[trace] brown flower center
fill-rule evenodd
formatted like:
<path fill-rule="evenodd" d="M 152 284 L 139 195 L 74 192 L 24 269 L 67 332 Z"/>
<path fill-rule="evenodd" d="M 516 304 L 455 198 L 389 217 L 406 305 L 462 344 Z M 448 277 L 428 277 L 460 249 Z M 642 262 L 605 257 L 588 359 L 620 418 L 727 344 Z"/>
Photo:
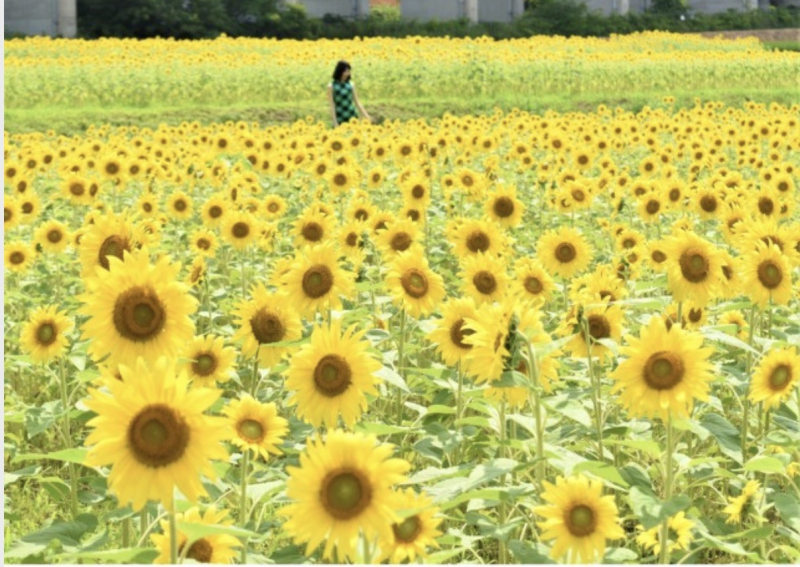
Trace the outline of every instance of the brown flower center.
<path fill-rule="evenodd" d="M 21 209 L 24 214 L 31 214 L 34 209 L 34 205 L 30 202 L 26 202 L 22 204 Z"/>
<path fill-rule="evenodd" d="M 651 258 L 654 262 L 659 264 L 662 263 L 667 260 L 667 257 L 665 253 L 659 250 L 654 250 L 651 254 Z"/>
<path fill-rule="evenodd" d="M 186 554 L 186 558 L 190 558 L 200 563 L 210 563 L 213 555 L 213 549 L 210 543 L 205 538 L 201 538 L 193 543 Z M 178 554 L 179 555 L 183 552 L 183 548 L 185 547 L 185 543 L 179 547 Z"/>
<path fill-rule="evenodd" d="M 25 259 L 25 253 L 18 251 L 14 251 L 9 255 L 9 260 L 12 265 L 18 265 L 24 263 Z"/>
<path fill-rule="evenodd" d="M 702 318 L 703 314 L 703 310 L 699 309 L 691 308 L 688 314 L 688 319 L 693 323 L 699 322 Z"/>
<path fill-rule="evenodd" d="M 569 532 L 576 537 L 583 537 L 588 536 L 594 533 L 596 529 L 597 521 L 594 510 L 590 507 L 583 504 L 572 506 L 572 507 L 565 511 L 563 521 Z"/>
<path fill-rule="evenodd" d="M 57 338 L 57 333 L 55 325 L 51 322 L 44 322 L 36 329 L 36 337 L 37 343 L 41 346 L 47 347 L 55 342 Z"/>
<path fill-rule="evenodd" d="M 116 300 L 113 313 L 113 323 L 118 333 L 126 339 L 137 342 L 146 342 L 155 338 L 164 328 L 166 321 L 166 310 L 158 296 L 150 289 L 143 287 L 133 287 L 121 293 Z"/>
<path fill-rule="evenodd" d="M 329 515 L 338 520 L 348 520 L 358 516 L 371 504 L 372 494 L 372 488 L 369 481 L 361 471 L 349 469 L 329 472 L 322 483 L 322 488 L 319 493 L 322 506 Z"/>
<path fill-rule="evenodd" d="M 82 196 L 85 192 L 85 188 L 83 184 L 78 182 L 74 182 L 69 185 L 69 192 L 74 196 L 78 197 Z"/>
<path fill-rule="evenodd" d="M 685 370 L 683 360 L 676 353 L 665 351 L 660 351 L 651 355 L 648 359 L 643 370 L 643 378 L 650 388 L 656 390 L 669 390 L 676 386 L 682 381 Z"/>
<path fill-rule="evenodd" d="M 417 515 L 406 518 L 401 524 L 393 524 L 392 528 L 395 536 L 395 540 L 406 544 L 413 543 L 422 531 L 422 524 Z"/>
<path fill-rule="evenodd" d="M 330 398 L 338 396 L 347 390 L 351 383 L 352 372 L 349 365 L 346 360 L 338 355 L 330 354 L 323 357 L 317 364 L 314 371 L 314 382 L 317 390 L 320 394 Z"/>
<path fill-rule="evenodd" d="M 190 429 L 181 415 L 172 408 L 164 404 L 158 403 L 146 406 L 134 417 L 129 426 L 127 435 L 128 445 L 137 461 L 141 464 L 153 468 L 164 467 L 179 460 L 183 455 L 190 439 Z"/>
<path fill-rule="evenodd" d="M 217 358 L 211 353 L 203 353 L 196 357 L 196 361 L 192 363 L 192 369 L 195 374 L 203 377 L 212 375 L 218 366 Z"/>
<path fill-rule="evenodd" d="M 276 213 L 279 211 L 280 207 L 278 203 L 274 202 L 270 202 L 267 206 L 267 210 L 271 213 Z"/>
<path fill-rule="evenodd" d="M 179 199 L 175 201 L 173 206 L 176 211 L 181 212 L 185 211 L 187 208 L 187 203 L 183 199 Z"/>
<path fill-rule="evenodd" d="M 422 185 L 416 184 L 412 189 L 411 194 L 414 199 L 422 199 L 425 195 L 426 192 L 424 187 Z"/>
<path fill-rule="evenodd" d="M 543 291 L 544 287 L 540 279 L 535 276 L 528 276 L 524 282 L 525 290 L 534 295 L 538 295 Z"/>
<path fill-rule="evenodd" d="M 104 269 L 109 270 L 110 268 L 107 256 L 113 256 L 122 260 L 124 251 L 131 251 L 130 243 L 127 238 L 119 235 L 113 235 L 106 238 L 100 247 L 98 254 L 98 262 Z"/>
<path fill-rule="evenodd" d="M 119 165 L 115 162 L 108 162 L 105 166 L 105 172 L 110 175 L 115 175 L 119 173 L 120 169 Z"/>
<path fill-rule="evenodd" d="M 428 283 L 427 276 L 421 271 L 415 268 L 411 268 L 406 271 L 401 278 L 401 284 L 407 295 L 415 299 L 421 298 L 427 294 L 428 290 Z"/>
<path fill-rule="evenodd" d="M 303 225 L 302 230 L 302 234 L 304 238 L 308 241 L 313 242 L 317 242 L 321 240 L 324 234 L 324 230 L 322 226 L 317 223 L 312 221 L 307 223 Z"/>
<path fill-rule="evenodd" d="M 355 215 L 354 215 L 356 219 L 360 221 L 364 221 L 368 220 L 369 216 L 369 212 L 365 209 L 361 208 L 357 210 L 356 209 Z"/>
<path fill-rule="evenodd" d="M 409 209 L 406 214 L 406 216 L 410 219 L 415 222 L 419 220 L 420 218 L 420 214 L 418 210 L 414 209 Z"/>
<path fill-rule="evenodd" d="M 571 190 L 571 195 L 574 201 L 578 202 L 582 202 L 586 200 L 585 192 L 581 189 L 576 188 Z"/>
<path fill-rule="evenodd" d="M 780 266 L 772 260 L 765 260 L 759 264 L 757 271 L 758 279 L 764 287 L 771 290 L 779 287 L 783 279 L 783 272 Z"/>
<path fill-rule="evenodd" d="M 775 205 L 771 198 L 765 197 L 761 197 L 758 202 L 758 207 L 760 212 L 765 215 L 771 215 L 774 211 Z"/>
<path fill-rule="evenodd" d="M 515 208 L 513 200 L 510 197 L 502 196 L 494 200 L 493 206 L 493 210 L 498 217 L 503 218 L 507 218 L 513 215 Z"/>
<path fill-rule="evenodd" d="M 269 312 L 262 306 L 253 316 L 250 320 L 251 331 L 259 344 L 268 344 L 282 341 L 285 335 L 285 328 L 283 323 L 279 316 Z"/>
<path fill-rule="evenodd" d="M 603 315 L 593 314 L 588 317 L 587 321 L 589 334 L 593 340 L 597 340 L 611 337 L 610 336 L 611 330 L 609 320 Z"/>
<path fill-rule="evenodd" d="M 717 208 L 717 199 L 712 195 L 704 195 L 700 201 L 700 205 L 703 211 L 710 213 L 714 212 Z"/>
<path fill-rule="evenodd" d="M 392 250 L 400 252 L 407 250 L 411 245 L 413 241 L 411 237 L 408 233 L 404 232 L 399 232 L 392 237 L 390 245 Z"/>
<path fill-rule="evenodd" d="M 223 213 L 223 211 L 221 207 L 217 205 L 214 205 L 209 208 L 208 213 L 211 218 L 215 219 L 221 217 Z"/>
<path fill-rule="evenodd" d="M 345 174 L 341 173 L 337 173 L 333 178 L 333 180 L 334 184 L 340 187 L 342 187 L 346 185 L 347 181 L 347 177 Z"/>
<path fill-rule="evenodd" d="M 774 369 L 770 375 L 768 380 L 770 389 L 777 392 L 785 390 L 790 383 L 792 378 L 792 370 L 790 366 L 785 364 L 781 364 Z"/>
<path fill-rule="evenodd" d="M 347 235 L 346 240 L 346 242 L 347 246 L 354 247 L 357 245 L 358 240 L 358 236 L 355 232 L 351 232 Z"/>
<path fill-rule="evenodd" d="M 251 443 L 259 443 L 264 437 L 266 433 L 262 424 L 262 423 L 256 420 L 247 418 L 249 419 L 244 419 L 237 424 L 237 430 L 241 438 L 245 441 Z"/>
<path fill-rule="evenodd" d="M 681 195 L 681 191 L 676 188 L 674 188 L 669 191 L 668 196 L 671 202 L 675 203 L 676 202 L 680 199 Z"/>
<path fill-rule="evenodd" d="M 655 215 L 660 209 L 660 202 L 654 199 L 652 199 L 647 202 L 645 209 L 647 213 L 651 215 Z"/>
<path fill-rule="evenodd" d="M 461 349 L 468 350 L 472 348 L 472 345 L 465 343 L 464 338 L 475 333 L 474 331 L 465 327 L 465 320 L 461 318 L 450 326 L 450 338 L 452 343 Z"/>
<path fill-rule="evenodd" d="M 484 270 L 476 273 L 473 277 L 472 281 L 474 286 L 481 294 L 490 295 L 497 289 L 497 282 L 495 277 L 489 272 Z"/>
<path fill-rule="evenodd" d="M 707 256 L 703 251 L 696 248 L 689 248 L 682 253 L 679 262 L 681 271 L 685 279 L 692 283 L 698 283 L 703 281 L 708 277 L 710 265 Z"/>
<path fill-rule="evenodd" d="M 490 240 L 488 235 L 481 231 L 478 230 L 474 231 L 467 237 L 466 242 L 467 248 L 474 253 L 487 251 L 490 246 Z"/>
<path fill-rule="evenodd" d="M 320 264 L 310 268 L 304 273 L 302 281 L 302 287 L 306 296 L 313 299 L 317 299 L 326 295 L 331 289 L 333 285 L 333 275 L 331 271 L 327 266 Z"/>
<path fill-rule="evenodd" d="M 235 223 L 232 228 L 231 232 L 234 237 L 241 239 L 245 238 L 249 235 L 250 231 L 250 227 L 248 223 L 239 221 Z"/>
<path fill-rule="evenodd" d="M 202 237 L 198 239 L 196 244 L 199 249 L 204 250 L 209 250 L 211 245 L 210 241 L 206 238 Z"/>
<path fill-rule="evenodd" d="M 561 263 L 566 264 L 571 262 L 576 259 L 577 253 L 576 249 L 573 244 L 566 242 L 562 242 L 556 247 L 555 252 L 555 256 L 557 260 Z"/>
<path fill-rule="evenodd" d="M 63 238 L 63 234 L 60 229 L 55 228 L 47 232 L 46 238 L 50 243 L 55 244 L 59 243 Z"/>

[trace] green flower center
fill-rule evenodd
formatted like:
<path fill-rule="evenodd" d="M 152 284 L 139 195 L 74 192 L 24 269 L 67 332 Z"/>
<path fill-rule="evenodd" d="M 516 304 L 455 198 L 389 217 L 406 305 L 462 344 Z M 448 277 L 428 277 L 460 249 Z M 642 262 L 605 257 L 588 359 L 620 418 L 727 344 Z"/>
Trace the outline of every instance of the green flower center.
<path fill-rule="evenodd" d="M 53 324 L 48 322 L 41 324 L 37 330 L 36 334 L 37 342 L 42 346 L 48 346 L 54 342 L 55 342 L 57 334 L 55 328 Z"/>
<path fill-rule="evenodd" d="M 781 365 L 775 368 L 769 377 L 769 386 L 774 391 L 782 391 L 786 388 L 790 381 L 792 376 L 791 369 L 788 365 Z"/>
<path fill-rule="evenodd" d="M 596 518 L 593 510 L 588 506 L 582 504 L 573 507 L 566 513 L 565 523 L 567 528 L 573 536 L 580 537 L 588 536 L 594 532 L 596 527 Z"/>
<path fill-rule="evenodd" d="M 320 494 L 323 507 L 330 515 L 339 520 L 348 520 L 356 517 L 370 505 L 372 494 L 371 486 L 368 481 L 359 471 L 347 470 L 329 473 L 323 481 L 323 486 Z"/>
<path fill-rule="evenodd" d="M 415 541 L 422 529 L 422 524 L 417 515 L 406 518 L 401 524 L 393 524 L 392 528 L 397 541 L 404 543 L 411 543 Z"/>
<path fill-rule="evenodd" d="M 239 434 L 245 441 L 254 443 L 262 440 L 265 433 L 264 428 L 260 422 L 252 419 L 243 419 L 238 427 Z"/>

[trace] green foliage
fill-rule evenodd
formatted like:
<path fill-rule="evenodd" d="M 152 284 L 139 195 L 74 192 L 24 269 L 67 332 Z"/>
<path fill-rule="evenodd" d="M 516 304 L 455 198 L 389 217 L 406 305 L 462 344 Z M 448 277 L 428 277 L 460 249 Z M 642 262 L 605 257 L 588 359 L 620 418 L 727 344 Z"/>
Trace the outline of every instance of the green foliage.
<path fill-rule="evenodd" d="M 320 20 L 309 18 L 301 5 L 282 5 L 276 0 L 197 0 L 187 3 L 182 0 L 133 0 L 120 4 L 112 0 L 78 0 L 79 32 L 82 37 L 172 37 L 180 39 L 216 37 L 220 35 L 302 39 L 370 37 L 442 36 L 471 37 L 488 36 L 498 40 L 543 34 L 570 36 L 605 36 L 651 30 L 689 32 L 799 27 L 800 11 L 789 8 L 774 8 L 744 12 L 733 10 L 716 14 L 693 13 L 686 8 L 685 0 L 655 0 L 647 13 L 605 16 L 588 8 L 585 3 L 575 0 L 538 0 L 527 2 L 525 14 L 510 23 L 470 23 L 467 19 L 423 22 L 403 20 L 398 7 L 384 6 L 373 8 L 369 16 L 358 20 L 329 15 Z"/>

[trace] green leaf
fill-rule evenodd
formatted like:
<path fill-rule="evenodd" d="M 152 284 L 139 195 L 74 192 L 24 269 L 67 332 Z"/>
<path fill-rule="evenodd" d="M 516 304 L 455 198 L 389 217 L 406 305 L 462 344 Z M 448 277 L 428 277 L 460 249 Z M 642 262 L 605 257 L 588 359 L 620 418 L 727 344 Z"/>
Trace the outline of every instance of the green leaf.
<path fill-rule="evenodd" d="M 407 393 L 411 392 L 410 391 L 406 383 L 400 374 L 399 374 L 394 370 L 386 366 L 382 366 L 382 368 L 375 373 L 375 376 L 383 379 L 390 384 L 398 388 Z"/>
<path fill-rule="evenodd" d="M 573 472 L 589 472 L 615 485 L 625 487 L 629 487 L 629 485 L 616 468 L 604 462 L 598 461 L 587 461 L 578 464 L 574 467 Z"/>
<path fill-rule="evenodd" d="M 5 487 L 21 478 L 36 476 L 42 469 L 42 467 L 37 465 L 33 465 L 13 472 L 5 472 L 3 480 Z"/>
<path fill-rule="evenodd" d="M 748 351 L 757 356 L 758 356 L 759 352 L 748 344 L 737 338 L 715 329 L 707 327 L 702 327 L 701 331 L 704 337 L 712 341 L 717 341 L 742 350 Z"/>
<path fill-rule="evenodd" d="M 522 564 L 553 564 L 556 562 L 549 558 L 549 549 L 541 543 L 526 542 L 517 540 L 508 541 L 508 547 L 516 560 Z"/>
<path fill-rule="evenodd" d="M 779 493 L 773 495 L 771 499 L 779 513 L 783 522 L 799 532 L 800 532 L 800 502 L 793 494 L 785 493 Z"/>
<path fill-rule="evenodd" d="M 285 481 L 271 481 L 269 482 L 250 484 L 247 487 L 247 496 L 252 499 L 254 504 L 258 503 L 265 497 L 281 490 L 285 485 Z"/>
<path fill-rule="evenodd" d="M 620 474 L 629 486 L 635 487 L 642 491 L 650 494 L 654 494 L 652 482 L 646 471 L 639 465 L 635 463 L 631 463 L 619 469 Z"/>
<path fill-rule="evenodd" d="M 772 535 L 775 527 L 767 525 L 764 526 L 753 528 L 732 534 L 727 535 L 721 539 L 730 540 L 734 540 L 736 541 L 750 538 L 755 539 L 765 539 Z"/>
<path fill-rule="evenodd" d="M 612 445 L 618 445 L 641 451 L 656 459 L 660 457 L 662 453 L 662 449 L 656 441 L 640 439 L 636 440 L 628 440 L 622 439 L 620 440 L 612 439 L 607 441 L 607 444 Z"/>
<path fill-rule="evenodd" d="M 701 537 L 712 547 L 734 555 L 740 555 L 755 558 L 757 554 L 748 552 L 738 543 L 730 543 L 715 537 L 704 531 L 700 531 Z"/>
<path fill-rule="evenodd" d="M 74 563 L 80 560 L 96 562 L 101 561 L 118 564 L 124 563 L 149 564 L 159 555 L 159 551 L 152 548 L 135 548 L 129 548 L 95 551 L 90 551 L 75 553 L 60 554 L 57 558 Z"/>
<path fill-rule="evenodd" d="M 685 495 L 677 496 L 666 502 L 661 501 L 651 493 L 645 492 L 636 487 L 630 489 L 629 498 L 633 511 L 639 518 L 645 530 L 648 530 L 660 524 L 665 519 L 672 516 L 689 507 L 692 503 L 691 499 Z"/>
<path fill-rule="evenodd" d="M 543 400 L 545 407 L 549 408 L 568 418 L 573 420 L 588 428 L 592 428 L 592 419 L 584 407 L 576 400 L 551 398 Z"/>
<path fill-rule="evenodd" d="M 411 432 L 413 428 L 403 427 L 381 423 L 361 423 L 356 426 L 357 430 L 370 434 L 377 435 L 375 436 L 398 434 L 405 434 Z"/>
<path fill-rule="evenodd" d="M 741 440 L 739 432 L 732 424 L 719 414 L 713 413 L 707 413 L 700 419 L 700 425 L 712 434 L 718 442 L 721 451 L 726 455 L 740 464 L 743 462 L 741 447 Z"/>
<path fill-rule="evenodd" d="M 45 528 L 36 531 L 26 535 L 21 538 L 22 542 L 35 544 L 48 545 L 51 541 L 56 540 L 60 541 L 63 545 L 77 547 L 81 538 L 88 532 L 94 530 L 98 524 L 96 517 L 94 515 L 85 513 L 78 515 L 72 522 L 56 522 Z"/>
<path fill-rule="evenodd" d="M 79 464 L 83 464 L 85 458 L 88 453 L 88 449 L 80 448 L 74 448 L 45 454 L 37 453 L 30 453 L 17 455 L 12 462 L 18 462 L 30 460 L 44 460 L 42 459 L 54 460 Z"/>
<path fill-rule="evenodd" d="M 616 547 L 607 548 L 604 557 L 604 563 L 619 564 L 627 562 L 638 562 L 639 557 L 637 553 L 629 549 Z"/>
<path fill-rule="evenodd" d="M 784 471 L 786 467 L 783 462 L 776 458 L 767 456 L 761 456 L 753 458 L 745 464 L 744 469 L 748 471 L 767 473 L 779 473 Z"/>

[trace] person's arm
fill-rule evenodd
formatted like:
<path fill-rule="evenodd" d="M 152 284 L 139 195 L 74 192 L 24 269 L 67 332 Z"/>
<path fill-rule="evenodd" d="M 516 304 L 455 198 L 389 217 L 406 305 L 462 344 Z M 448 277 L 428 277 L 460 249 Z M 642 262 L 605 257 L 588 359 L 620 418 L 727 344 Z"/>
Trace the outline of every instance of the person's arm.
<path fill-rule="evenodd" d="M 338 124 L 335 110 L 335 106 L 333 98 L 333 87 L 329 83 L 328 88 L 328 97 L 331 113 L 333 124 L 335 128 Z"/>
<path fill-rule="evenodd" d="M 365 118 L 369 121 L 372 122 L 371 118 L 360 102 L 358 98 L 356 90 L 354 85 L 352 85 L 353 97 L 354 102 L 359 111 L 360 115 Z"/>

